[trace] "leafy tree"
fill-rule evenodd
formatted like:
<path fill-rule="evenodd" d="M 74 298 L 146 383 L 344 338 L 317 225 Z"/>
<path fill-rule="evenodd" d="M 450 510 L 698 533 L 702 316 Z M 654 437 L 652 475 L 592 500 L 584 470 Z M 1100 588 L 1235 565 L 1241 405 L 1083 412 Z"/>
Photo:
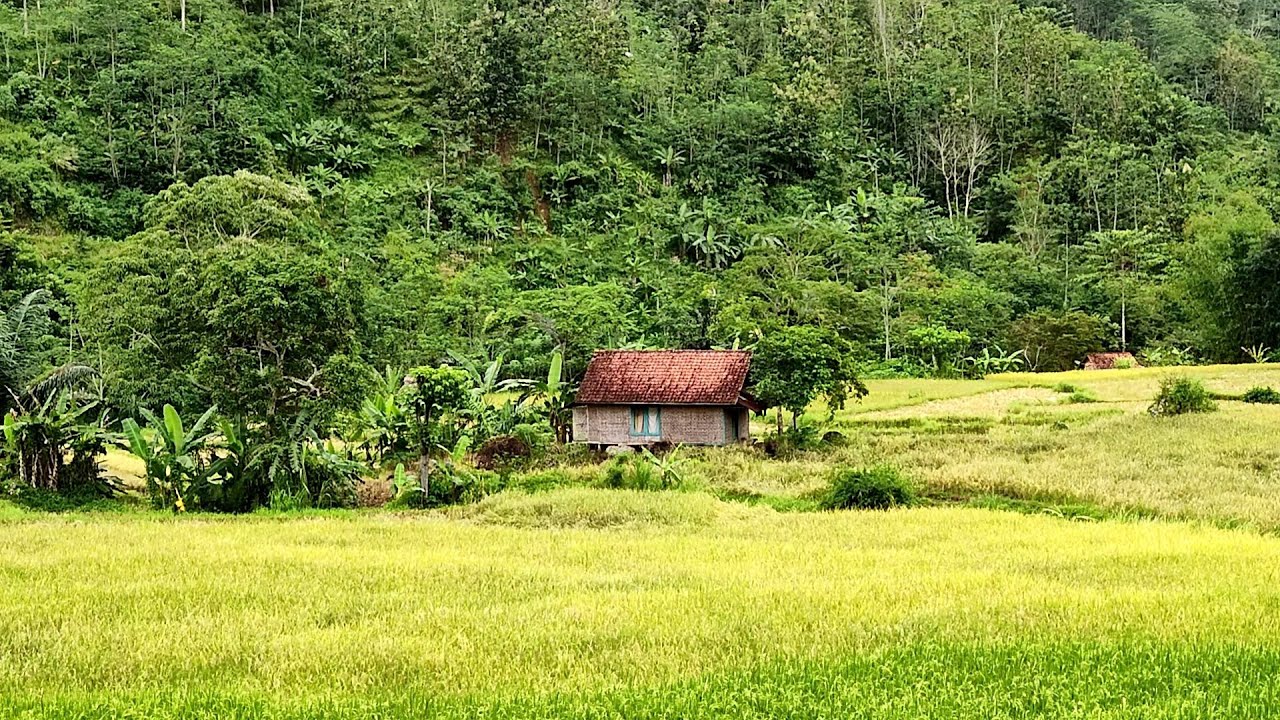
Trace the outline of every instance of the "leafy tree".
<path fill-rule="evenodd" d="M 64 361 L 101 365 L 111 408 L 170 405 L 187 414 L 217 403 L 269 442 L 322 450 L 294 428 L 304 413 L 319 438 L 366 394 L 371 367 L 404 367 L 455 350 L 468 359 L 504 357 L 500 378 L 543 377 L 557 348 L 569 379 L 597 347 L 743 344 L 798 324 L 833 331 L 861 358 L 902 356 L 916 328 L 944 327 L 971 335 L 975 359 L 1016 330 L 1013 320 L 1051 309 L 1118 318 L 1120 345 L 1179 346 L 1221 360 L 1268 339 L 1267 224 L 1280 201 L 1272 128 L 1280 101 L 1280 67 L 1268 4 L 1082 0 L 1012 3 L 1002 0 L 842 3 L 557 2 L 427 3 L 41 0 L 0 6 L 0 305 L 7 307 L 38 286 L 54 291 L 48 341 L 36 337 L 25 383 Z M 1130 232 L 1134 253 L 1101 247 Z"/>
<path fill-rule="evenodd" d="M 311 240 L 312 220 L 294 213 L 307 196 L 273 181 L 239 174 L 233 179 L 203 181 L 190 189 L 180 185 L 161 195 L 148 210 L 153 227 L 106 251 L 80 296 L 86 330 L 98 341 L 107 372 L 123 406 L 160 399 L 181 409 L 217 404 L 239 414 L 262 418 L 279 433 L 305 408 L 328 411 L 358 402 L 359 394 L 349 393 L 363 293 L 344 259 Z"/>
<path fill-rule="evenodd" d="M 352 352 L 360 296 L 350 279 L 335 271 L 330 260 L 290 248 L 266 248 L 250 244 L 234 243 L 209 252 L 202 259 L 200 274 L 182 287 L 183 295 L 175 299 L 173 311 L 196 324 L 188 350 L 191 354 L 190 379 L 215 402 L 255 416 L 292 418 L 305 407 L 330 409 L 354 404 L 349 377 L 345 377 L 348 352 Z"/>
<path fill-rule="evenodd" d="M 796 326 L 771 333 L 763 338 L 754 349 L 752 366 L 753 392 L 763 405 L 778 408 L 777 421 L 779 432 L 782 428 L 782 409 L 791 411 L 793 426 L 798 416 L 817 398 L 824 398 L 831 413 L 843 407 L 850 394 L 857 400 L 866 395 L 867 389 L 857 377 L 848 345 L 831 331 L 812 327 Z"/>
<path fill-rule="evenodd" d="M 1241 347 L 1276 346 L 1279 336 L 1273 314 L 1276 298 L 1273 276 L 1278 243 L 1274 222 L 1269 212 L 1260 205 L 1252 193 L 1236 192 L 1188 220 L 1189 241 L 1182 251 L 1182 272 L 1179 278 L 1180 293 L 1192 315 L 1200 343 L 1212 356 L 1222 360 L 1232 360 L 1239 357 Z"/>
<path fill-rule="evenodd" d="M 968 348 L 972 340 L 967 332 L 952 330 L 943 325 L 923 325 L 912 328 L 908 333 L 908 345 L 916 353 L 918 358 L 937 376 L 951 376 L 958 371 L 964 353 Z"/>
<path fill-rule="evenodd" d="M 1106 320 L 1075 310 L 1064 312 L 1041 310 L 1024 316 L 1015 321 L 1010 330 L 1011 339 L 1024 354 L 1030 369 L 1038 371 L 1061 371 L 1074 369 L 1087 353 L 1104 349 L 1108 332 Z"/>
<path fill-rule="evenodd" d="M 1089 272 L 1085 277 L 1099 285 L 1104 292 L 1117 296 L 1119 307 L 1119 330 L 1120 348 L 1127 351 L 1129 338 L 1129 307 L 1135 294 L 1143 284 L 1151 280 L 1153 271 L 1160 265 L 1168 261 L 1159 242 L 1151 233 L 1145 231 L 1125 230 L 1096 233 L 1085 243 L 1083 250 Z"/>
<path fill-rule="evenodd" d="M 419 481 L 424 497 L 429 497 L 429 477 L 434 449 L 443 441 L 451 446 L 458 428 L 453 418 L 465 405 L 469 397 L 470 381 L 465 371 L 444 365 L 435 368 L 424 366 L 411 369 L 405 380 L 405 393 L 413 420 L 413 432 L 416 437 L 419 454 Z"/>

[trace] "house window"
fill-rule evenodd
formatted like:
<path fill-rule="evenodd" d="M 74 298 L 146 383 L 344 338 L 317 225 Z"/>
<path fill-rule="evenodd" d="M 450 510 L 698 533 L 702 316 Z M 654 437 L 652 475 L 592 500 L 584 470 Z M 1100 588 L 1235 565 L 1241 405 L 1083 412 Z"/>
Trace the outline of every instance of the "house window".
<path fill-rule="evenodd" d="M 631 425 L 630 434 L 634 436 L 657 436 L 661 435 L 660 420 L 660 410 L 656 407 L 633 406 L 631 410 Z"/>

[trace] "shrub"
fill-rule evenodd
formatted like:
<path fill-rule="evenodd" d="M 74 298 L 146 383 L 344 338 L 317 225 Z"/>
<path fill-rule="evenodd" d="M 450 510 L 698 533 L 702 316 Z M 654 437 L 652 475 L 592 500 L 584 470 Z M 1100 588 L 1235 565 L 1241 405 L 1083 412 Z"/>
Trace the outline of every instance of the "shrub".
<path fill-rule="evenodd" d="M 419 508 L 425 506 L 425 497 L 422 492 L 419 480 L 415 475 L 410 475 L 405 469 L 404 464 L 397 464 L 392 475 L 390 483 L 392 497 L 387 503 L 388 508 Z"/>
<path fill-rule="evenodd" d="M 638 454 L 617 457 L 606 466 L 601 483 L 605 488 L 649 491 L 663 489 L 662 475 L 655 465 L 647 456 Z"/>
<path fill-rule="evenodd" d="M 554 433 L 548 424 L 542 423 L 535 424 L 523 423 L 512 428 L 512 435 L 523 441 L 528 447 L 532 456 L 537 457 L 542 455 L 553 443 L 555 439 Z"/>
<path fill-rule="evenodd" d="M 474 503 L 491 494 L 501 491 L 505 483 L 497 473 L 480 470 L 472 470 L 438 465 L 429 485 L 429 491 L 424 503 L 429 507 Z"/>
<path fill-rule="evenodd" d="M 392 509 L 421 509 L 473 503 L 505 488 L 505 480 L 496 473 L 459 467 L 448 463 L 434 465 L 430 479 L 428 492 L 424 494 L 421 489 L 417 473 L 407 473 L 402 465 L 397 465 L 391 480 L 393 496 L 386 506 Z"/>
<path fill-rule="evenodd" d="M 867 469 L 840 468 L 834 474 L 829 491 L 822 503 L 823 508 L 828 510 L 843 509 L 887 509 L 898 506 L 908 506 L 916 502 L 916 494 L 912 483 L 894 468 L 887 466 L 879 466 Z"/>
<path fill-rule="evenodd" d="M 620 456 L 615 458 L 605 466 L 601 477 L 600 484 L 603 487 L 613 489 L 620 489 L 624 487 L 626 482 L 626 472 L 628 463 L 625 458 Z"/>
<path fill-rule="evenodd" d="M 594 470 L 600 463 L 605 454 L 601 451 L 594 450 L 583 443 L 568 443 L 560 445 L 554 445 L 548 449 L 543 458 L 543 465 L 554 467 L 576 467 L 589 466 Z"/>
<path fill-rule="evenodd" d="M 1161 379 L 1160 390 L 1149 409 L 1150 414 L 1157 417 L 1170 416 L 1192 413 L 1210 412 L 1216 409 L 1216 404 L 1211 395 L 1200 381 L 1184 376 L 1175 376 Z"/>
<path fill-rule="evenodd" d="M 919 363 L 928 369 L 930 375 L 936 377 L 953 377 L 960 374 L 959 369 L 963 362 L 963 354 L 972 342 L 972 338 L 968 332 L 952 330 L 941 324 L 932 324 L 911 328 L 906 335 L 906 346 L 918 359 Z"/>
<path fill-rule="evenodd" d="M 784 429 L 781 434 L 772 433 L 766 437 L 764 444 L 765 451 L 771 457 L 785 457 L 797 452 L 819 450 L 824 446 L 826 434 L 822 428 L 807 421 L 801 421 L 797 426 Z"/>
<path fill-rule="evenodd" d="M 687 462 L 677 448 L 659 456 L 645 448 L 639 453 L 618 456 L 605 466 L 599 482 L 600 487 L 615 489 L 646 490 L 662 490 L 678 488 L 685 484 L 683 472 Z"/>
<path fill-rule="evenodd" d="M 310 505 L 317 508 L 350 508 L 358 505 L 358 488 L 363 482 L 364 465 L 344 457 L 330 446 L 310 453 L 305 460 L 305 475 L 304 480 Z"/>
<path fill-rule="evenodd" d="M 1142 360 L 1145 365 L 1153 367 L 1160 366 L 1173 366 L 1192 365 L 1196 364 L 1196 358 L 1189 348 L 1179 348 L 1172 346 L 1156 346 L 1144 350 L 1141 354 Z"/>
<path fill-rule="evenodd" d="M 16 506 L 35 511 L 48 512 L 119 511 L 130 509 L 133 505 L 127 497 L 117 497 L 95 486 L 85 485 L 62 491 L 34 488 L 15 482 L 12 488 L 4 488 L 0 482 L 0 495 L 11 501 Z"/>
<path fill-rule="evenodd" d="M 1280 391 L 1275 390 L 1269 386 L 1265 387 L 1254 387 L 1245 392 L 1241 398 L 1245 403 L 1266 404 L 1280 404 Z"/>
<path fill-rule="evenodd" d="M 929 376 L 930 369 L 912 357 L 899 357 L 889 360 L 879 360 L 863 363 L 857 368 L 859 377 L 871 379 L 920 378 Z"/>
<path fill-rule="evenodd" d="M 1078 390 L 1073 392 L 1067 397 L 1066 402 L 1069 404 L 1085 404 L 1098 402 L 1098 399 L 1093 395 L 1087 391 L 1083 390 Z"/>

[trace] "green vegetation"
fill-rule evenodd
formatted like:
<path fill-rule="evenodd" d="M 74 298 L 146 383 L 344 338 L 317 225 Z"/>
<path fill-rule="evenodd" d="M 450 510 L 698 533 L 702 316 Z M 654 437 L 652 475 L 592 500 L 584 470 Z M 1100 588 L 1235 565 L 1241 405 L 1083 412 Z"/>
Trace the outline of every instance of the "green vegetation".
<path fill-rule="evenodd" d="M 667 0 L 370 0 L 13 0 L 0 6 L 0 715 L 55 717 L 1000 717 L 1267 716 L 1275 706 L 1279 456 L 1273 445 L 1279 344 L 1280 26 L 1268 1 L 1022 0 L 716 3 Z M 592 351 L 605 347 L 747 347 L 756 353 L 751 388 L 777 416 L 756 419 L 760 447 L 660 449 L 609 461 L 569 445 L 574 388 Z M 1132 350 L 1144 367 L 1078 372 L 1087 352 Z M 890 507 L 889 512 L 812 512 L 823 507 Z"/>
<path fill-rule="evenodd" d="M 1262 404 L 1280 404 L 1280 392 L 1267 385 L 1266 387 L 1253 387 L 1246 391 L 1241 397 L 1242 401 L 1247 403 Z"/>
<path fill-rule="evenodd" d="M 777 427 L 780 435 L 783 428 L 782 410 L 789 410 L 792 414 L 794 428 L 798 417 L 820 397 L 831 413 L 844 407 L 848 395 L 852 394 L 855 400 L 867 395 L 866 387 L 858 379 L 852 365 L 850 348 L 836 333 L 808 327 L 791 327 L 772 333 L 760 342 L 753 358 L 752 370 L 755 395 L 764 405 L 777 408 Z"/>
<path fill-rule="evenodd" d="M 829 510 L 848 509 L 887 509 L 914 504 L 916 497 L 915 489 L 910 481 L 902 476 L 895 468 L 888 466 L 880 466 L 868 469 L 838 468 L 833 475 L 830 488 L 822 503 L 822 507 Z"/>
<path fill-rule="evenodd" d="M 867 380 L 874 408 L 851 405 L 829 420 L 845 439 L 771 460 L 759 448 L 681 449 L 599 462 L 557 451 L 503 473 L 481 473 L 436 450 L 432 486 L 472 473 L 475 492 L 449 508 L 174 516 L 137 504 L 26 490 L 0 505 L 0 605 L 0 714 L 105 718 L 136 711 L 160 719 L 199 716 L 350 717 L 430 711 L 434 716 L 665 717 L 676 706 L 688 717 L 845 716 L 880 703 L 907 717 L 1038 716 L 1176 717 L 1211 714 L 1228 698 L 1232 717 L 1261 717 L 1278 699 L 1266 679 L 1280 668 L 1266 608 L 1280 601 L 1274 570 L 1280 558 L 1279 454 L 1264 441 L 1275 422 L 1269 407 L 1228 402 L 1215 414 L 1154 419 L 1146 411 L 1167 370 L 1133 369 L 965 380 Z M 1227 394 L 1280 382 L 1280 365 L 1187 368 L 1206 391 Z M 634 489 L 608 488 L 614 467 L 649 478 Z M 891 506 L 886 512 L 816 512 L 823 506 Z M 392 476 L 412 493 L 421 486 L 402 466 Z M 1064 389 L 1096 396 L 1097 403 L 1073 405 Z M 821 406 L 799 420 L 802 427 L 830 416 Z M 1212 672 L 1212 694 L 1186 694 Z"/>
<path fill-rule="evenodd" d="M 1190 413 L 1204 413 L 1216 410 L 1217 406 L 1211 394 L 1199 380 L 1180 375 L 1165 378 L 1161 380 L 1159 393 L 1148 410 L 1153 416 L 1172 416 Z"/>
<path fill-rule="evenodd" d="M 570 435 L 566 409 L 589 354 L 598 347 L 745 347 L 758 351 L 759 388 L 774 406 L 801 413 L 813 399 L 835 413 L 863 379 L 920 376 L 951 379 L 1026 370 L 1072 370 L 1089 350 L 1135 350 L 1144 365 L 1267 359 L 1280 340 L 1272 273 L 1280 248 L 1273 209 L 1280 206 L 1273 113 L 1280 107 L 1280 37 L 1265 3 L 1027 1 L 709 4 L 657 2 L 384 2 L 177 0 L 17 0 L 0 8 L 0 387 L 0 410 L 21 416 L 3 463 L 33 486 L 102 484 L 92 470 L 131 419 L 153 436 L 141 409 L 171 406 L 186 420 L 219 407 L 207 453 L 235 457 L 237 509 L 346 503 L 354 462 L 379 475 L 402 463 L 425 479 L 422 504 L 436 503 L 430 475 L 439 474 L 444 498 L 459 481 L 451 456 L 502 435 L 560 444 Z M 408 367 L 465 371 L 467 399 L 444 409 L 450 425 L 424 431 L 415 402 L 399 395 Z M 796 446 L 811 442 L 796 417 Z"/>

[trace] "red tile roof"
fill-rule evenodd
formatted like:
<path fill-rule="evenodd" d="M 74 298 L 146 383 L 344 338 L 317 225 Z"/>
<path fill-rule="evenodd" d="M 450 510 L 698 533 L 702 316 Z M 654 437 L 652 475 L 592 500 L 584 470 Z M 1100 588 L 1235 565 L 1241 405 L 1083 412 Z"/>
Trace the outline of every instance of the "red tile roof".
<path fill-rule="evenodd" d="M 685 350 L 628 351 L 624 350 L 603 350 L 596 352 L 589 364 L 575 400 L 580 404 L 637 404 L 716 405 L 730 406 L 739 404 L 752 356 L 749 351 Z M 748 397 L 746 402 L 749 406 L 754 404 Z"/>
<path fill-rule="evenodd" d="M 1117 363 L 1126 364 L 1130 367 L 1141 367 L 1135 357 L 1129 352 L 1105 352 L 1103 353 L 1091 353 L 1087 354 L 1087 361 L 1083 368 L 1087 370 L 1106 369 L 1111 369 L 1115 368 Z"/>

